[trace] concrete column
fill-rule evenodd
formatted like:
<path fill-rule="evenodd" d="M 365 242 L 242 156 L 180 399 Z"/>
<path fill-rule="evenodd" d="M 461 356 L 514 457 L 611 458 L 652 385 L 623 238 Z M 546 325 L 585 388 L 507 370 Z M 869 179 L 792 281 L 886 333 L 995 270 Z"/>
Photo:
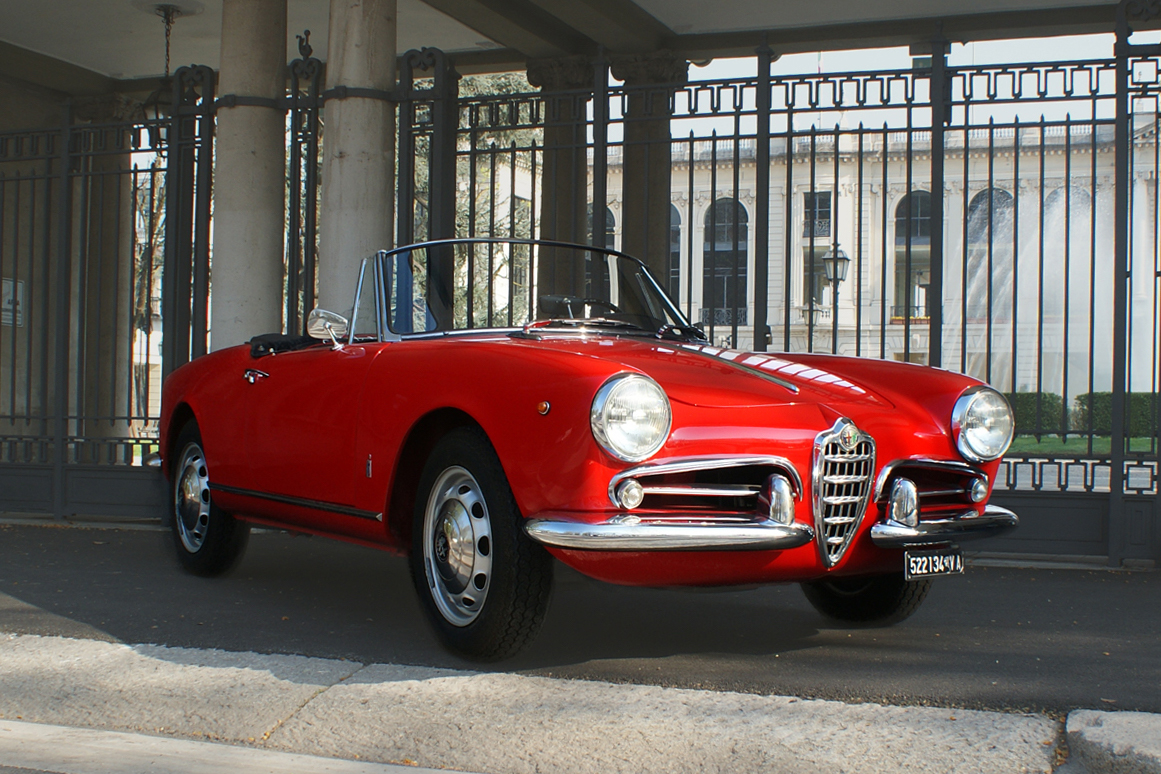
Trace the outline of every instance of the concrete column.
<path fill-rule="evenodd" d="M 211 348 L 216 350 L 242 343 L 257 334 L 282 330 L 285 213 L 285 113 L 280 105 L 265 105 L 239 105 L 221 108 L 217 113 L 213 253 L 211 269 Z M 287 28 L 286 0 L 223 0 L 221 58 L 218 95 L 278 101 L 285 96 Z"/>
<path fill-rule="evenodd" d="M 626 84 L 629 97 L 624 127 L 624 180 L 633 181 L 634 191 L 623 196 L 622 234 L 622 250 L 644 261 L 654 276 L 664 283 L 668 277 L 671 170 L 671 120 L 670 101 L 675 88 L 687 82 L 688 61 L 670 52 L 664 51 L 646 55 L 619 57 L 611 62 L 612 75 Z"/>
<path fill-rule="evenodd" d="M 556 59 L 529 60 L 527 70 L 528 83 L 540 88 L 545 97 L 546 118 L 543 133 L 544 145 L 539 208 L 541 238 L 586 244 L 589 233 L 588 212 L 587 103 L 593 87 L 593 62 L 587 57 L 575 56 Z M 574 272 L 582 269 L 569 258 L 554 260 L 551 251 L 541 251 L 538 281 L 541 293 L 573 294 L 583 291 L 583 275 L 571 276 L 564 271 L 570 267 Z M 598 227 L 604 228 L 604 206 L 596 207 Z"/>
<path fill-rule="evenodd" d="M 350 316 L 361 260 L 378 250 L 391 248 L 393 240 L 394 208 L 394 105 L 382 99 L 351 95 L 340 99 L 332 98 L 326 102 L 321 214 L 320 219 L 319 306 Z M 396 0 L 331 0 L 326 79 L 326 90 L 343 87 L 384 92 L 394 89 L 396 78 Z"/>

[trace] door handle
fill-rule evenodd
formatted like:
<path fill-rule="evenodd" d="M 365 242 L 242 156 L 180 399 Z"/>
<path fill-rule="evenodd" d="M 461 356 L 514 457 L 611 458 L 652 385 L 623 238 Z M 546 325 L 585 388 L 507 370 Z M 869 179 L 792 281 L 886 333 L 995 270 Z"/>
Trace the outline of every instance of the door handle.
<path fill-rule="evenodd" d="M 243 377 L 248 383 L 253 384 L 258 380 L 263 378 L 267 378 L 269 374 L 260 370 L 254 369 L 248 369 L 244 372 Z"/>

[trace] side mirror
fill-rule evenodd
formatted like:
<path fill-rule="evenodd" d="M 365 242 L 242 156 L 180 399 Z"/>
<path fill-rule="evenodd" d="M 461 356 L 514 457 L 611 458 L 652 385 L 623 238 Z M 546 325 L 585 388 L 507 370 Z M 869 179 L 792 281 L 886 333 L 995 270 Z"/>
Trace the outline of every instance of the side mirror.
<path fill-rule="evenodd" d="M 347 319 L 336 313 L 315 307 L 310 313 L 307 322 L 307 334 L 313 338 L 322 339 L 329 338 L 337 349 L 342 346 L 339 339 L 346 337 L 349 331 L 349 323 Z"/>

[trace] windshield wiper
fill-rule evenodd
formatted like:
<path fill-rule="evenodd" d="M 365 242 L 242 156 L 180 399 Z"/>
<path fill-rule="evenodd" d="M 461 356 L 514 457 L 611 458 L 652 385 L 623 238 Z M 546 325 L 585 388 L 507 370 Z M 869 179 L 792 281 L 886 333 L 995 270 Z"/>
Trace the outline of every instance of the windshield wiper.
<path fill-rule="evenodd" d="M 604 317 L 594 317 L 592 318 L 551 318 L 539 320 L 525 324 L 522 331 L 512 335 L 520 337 L 534 337 L 533 330 L 557 326 L 575 328 L 582 328 L 590 326 L 639 331 L 651 334 L 650 330 L 630 322 Z"/>
<path fill-rule="evenodd" d="M 647 330 L 636 324 L 622 320 L 604 317 L 592 317 L 588 318 L 553 318 L 545 322 L 549 325 L 563 325 L 573 327 L 596 326 L 626 329 Z"/>

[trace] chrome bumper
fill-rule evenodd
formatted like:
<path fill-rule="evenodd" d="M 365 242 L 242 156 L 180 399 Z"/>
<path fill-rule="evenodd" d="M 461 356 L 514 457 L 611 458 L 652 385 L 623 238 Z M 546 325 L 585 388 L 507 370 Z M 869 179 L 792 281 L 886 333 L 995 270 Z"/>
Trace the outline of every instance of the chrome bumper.
<path fill-rule="evenodd" d="M 946 543 L 997 536 L 1018 527 L 1018 518 L 1014 513 L 998 506 L 988 505 L 981 516 L 971 510 L 945 519 L 921 521 L 917 527 L 909 527 L 890 520 L 874 524 L 871 530 L 871 538 L 875 545 L 882 548 L 904 548 Z"/>
<path fill-rule="evenodd" d="M 534 540 L 545 545 L 561 548 L 606 551 L 696 551 L 779 550 L 795 548 L 811 542 L 815 535 L 808 525 L 797 523 L 787 525 L 767 519 L 743 520 L 735 515 L 697 519 L 675 519 L 670 515 L 652 515 L 643 513 L 632 517 L 620 516 L 595 524 L 552 518 L 529 519 L 524 525 L 526 533 Z"/>

